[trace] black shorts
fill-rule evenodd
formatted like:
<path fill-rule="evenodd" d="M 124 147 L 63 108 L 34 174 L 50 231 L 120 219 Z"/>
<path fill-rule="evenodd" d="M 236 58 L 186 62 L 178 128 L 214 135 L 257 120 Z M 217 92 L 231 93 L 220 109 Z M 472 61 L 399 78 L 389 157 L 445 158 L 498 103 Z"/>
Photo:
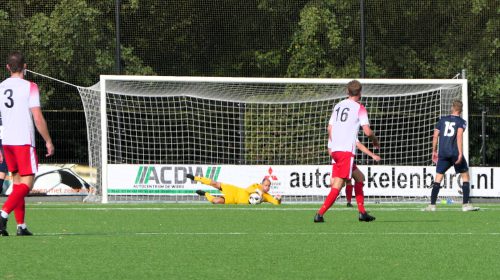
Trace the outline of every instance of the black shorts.
<path fill-rule="evenodd" d="M 440 174 L 444 174 L 451 166 L 454 166 L 455 172 L 458 173 L 463 173 L 468 171 L 468 166 L 467 162 L 465 158 L 462 158 L 461 162 L 458 164 L 454 164 L 457 160 L 458 156 L 455 156 L 451 157 L 439 157 L 438 160 L 436 168 L 436 172 Z"/>

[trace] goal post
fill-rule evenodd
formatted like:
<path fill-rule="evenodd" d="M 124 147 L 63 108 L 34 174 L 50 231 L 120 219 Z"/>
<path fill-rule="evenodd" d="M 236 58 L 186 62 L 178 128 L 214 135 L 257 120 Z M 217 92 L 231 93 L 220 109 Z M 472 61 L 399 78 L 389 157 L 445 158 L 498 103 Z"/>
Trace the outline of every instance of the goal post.
<path fill-rule="evenodd" d="M 346 97 L 346 84 L 352 79 L 329 79 L 139 76 L 101 75 L 99 84 L 88 88 L 79 88 L 86 114 L 89 146 L 89 164 L 97 168 L 97 184 L 103 202 L 148 201 L 200 201 L 199 197 L 193 192 L 197 189 L 211 190 L 186 178 L 187 173 L 205 176 L 243 187 L 259 181 L 265 176 L 278 178 L 272 181 L 272 192 L 282 194 L 285 201 L 322 201 L 328 190 L 330 160 L 327 150 L 327 123 L 334 105 Z M 369 197 L 388 197 L 395 200 L 421 198 L 429 195 L 428 173 L 434 174 L 431 160 L 433 128 L 440 116 L 449 114 L 452 101 L 458 98 L 464 102 L 463 118 L 467 121 L 467 79 L 359 79 L 363 86 L 361 103 L 368 109 L 371 125 L 381 142 L 381 149 L 376 151 L 383 159 L 380 164 L 357 152 L 356 161 L 366 176 L 380 173 L 386 168 L 393 187 L 404 181 L 398 172 L 408 173 L 406 185 L 400 189 L 385 186 L 385 175 L 379 183 L 365 186 L 365 194 Z M 468 129 L 464 134 L 464 154 L 468 160 Z M 456 193 L 457 184 L 441 194 L 450 196 Z M 368 140 L 360 133 L 359 140 L 373 150 Z M 410 175 L 412 169 L 418 169 L 420 181 Z"/>

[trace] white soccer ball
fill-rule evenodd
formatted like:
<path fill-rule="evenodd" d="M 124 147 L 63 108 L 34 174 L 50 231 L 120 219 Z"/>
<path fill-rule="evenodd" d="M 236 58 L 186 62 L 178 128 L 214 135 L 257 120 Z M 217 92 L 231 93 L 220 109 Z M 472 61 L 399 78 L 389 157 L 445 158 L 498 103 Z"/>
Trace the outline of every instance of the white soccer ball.
<path fill-rule="evenodd" d="M 262 197 L 259 193 L 255 192 L 253 193 L 251 193 L 249 197 L 249 203 L 252 205 L 256 205 L 261 203 L 262 201 Z"/>

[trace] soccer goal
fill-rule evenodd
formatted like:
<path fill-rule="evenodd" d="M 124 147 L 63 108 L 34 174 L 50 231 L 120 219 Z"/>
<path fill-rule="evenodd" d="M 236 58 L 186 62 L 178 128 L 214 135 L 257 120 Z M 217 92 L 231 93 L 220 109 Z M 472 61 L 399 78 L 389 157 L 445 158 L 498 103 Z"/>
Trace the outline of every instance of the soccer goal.
<path fill-rule="evenodd" d="M 327 123 L 335 103 L 347 97 L 345 86 L 351 79 L 236 78 L 128 76 L 103 75 L 99 84 L 89 88 L 79 88 L 87 120 L 90 164 L 97 168 L 97 184 L 103 202 L 148 201 L 200 201 L 194 191 L 199 188 L 209 191 L 210 187 L 192 182 L 184 176 L 189 173 L 244 187 L 268 177 L 272 179 L 272 192 L 282 194 L 285 202 L 320 201 L 327 195 L 331 169 L 327 146 Z M 382 197 L 397 200 L 429 197 L 434 168 L 431 161 L 432 137 L 435 124 L 441 115 L 449 114 L 452 101 L 458 99 L 464 102 L 463 118 L 467 120 L 467 81 L 460 79 L 447 80 L 359 79 L 363 86 L 361 103 L 367 108 L 371 124 L 381 143 L 381 150 L 374 150 L 384 159 L 378 164 L 363 154 L 357 153 L 356 162 L 366 176 L 365 193 L 368 200 L 376 201 Z M 458 196 L 456 178 L 451 178 L 440 194 L 444 196 Z M 468 134 L 466 129 L 464 140 L 464 153 L 468 159 Z M 360 132 L 359 140 L 373 150 L 368 140 Z"/>

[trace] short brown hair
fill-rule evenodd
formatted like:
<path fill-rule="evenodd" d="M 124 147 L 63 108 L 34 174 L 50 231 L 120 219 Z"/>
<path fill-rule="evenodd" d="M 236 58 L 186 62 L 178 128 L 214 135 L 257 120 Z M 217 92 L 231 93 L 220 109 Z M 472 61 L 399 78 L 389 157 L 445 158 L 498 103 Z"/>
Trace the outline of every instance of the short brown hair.
<path fill-rule="evenodd" d="M 359 96 L 361 92 L 362 88 L 362 87 L 361 83 L 357 80 L 351 80 L 347 85 L 348 95 L 351 96 Z"/>
<path fill-rule="evenodd" d="M 24 55 L 19 51 L 12 51 L 8 56 L 6 62 L 10 69 L 10 71 L 14 73 L 21 72 L 24 70 L 25 60 Z"/>
<path fill-rule="evenodd" d="M 463 104 L 462 101 L 458 100 L 454 100 L 452 104 L 452 109 L 457 112 L 462 113 L 463 108 Z"/>

